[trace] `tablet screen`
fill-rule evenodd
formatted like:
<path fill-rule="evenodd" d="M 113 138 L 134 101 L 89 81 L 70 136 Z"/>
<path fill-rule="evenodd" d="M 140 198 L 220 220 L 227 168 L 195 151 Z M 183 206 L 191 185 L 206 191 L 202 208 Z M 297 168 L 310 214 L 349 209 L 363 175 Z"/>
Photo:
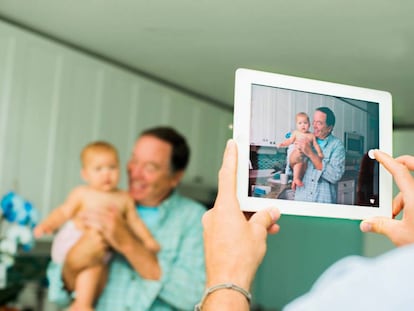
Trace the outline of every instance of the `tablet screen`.
<path fill-rule="evenodd" d="M 391 154 L 392 146 L 391 96 L 387 92 L 263 72 L 244 69 L 239 69 L 236 74 L 234 136 L 239 148 L 238 195 L 243 210 L 256 210 L 272 205 L 280 208 L 282 213 L 304 215 L 361 219 L 376 215 L 391 215 L 392 181 L 391 177 L 376 161 L 369 158 L 367 154 L 370 149 L 380 149 Z"/>

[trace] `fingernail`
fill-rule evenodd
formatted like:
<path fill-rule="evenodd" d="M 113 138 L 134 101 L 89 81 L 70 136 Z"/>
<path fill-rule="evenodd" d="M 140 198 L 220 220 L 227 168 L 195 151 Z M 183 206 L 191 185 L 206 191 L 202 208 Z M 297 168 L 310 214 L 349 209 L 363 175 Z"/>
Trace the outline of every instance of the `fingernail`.
<path fill-rule="evenodd" d="M 270 210 L 269 208 L 269 213 L 273 221 L 275 221 L 279 219 L 280 217 L 280 213 L 278 209 L 276 208 L 271 208 Z"/>
<path fill-rule="evenodd" d="M 372 224 L 368 222 L 362 222 L 361 225 L 361 231 L 366 232 L 370 232 L 372 229 Z"/>

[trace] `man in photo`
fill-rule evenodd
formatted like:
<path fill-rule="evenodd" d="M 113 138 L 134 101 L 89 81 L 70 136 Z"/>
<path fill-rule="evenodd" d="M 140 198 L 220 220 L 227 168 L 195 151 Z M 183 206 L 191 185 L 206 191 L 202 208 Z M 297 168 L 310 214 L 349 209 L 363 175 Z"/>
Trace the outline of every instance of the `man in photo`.
<path fill-rule="evenodd" d="M 342 142 L 336 137 L 332 133 L 335 123 L 335 116 L 331 109 L 327 107 L 320 107 L 315 110 L 313 117 L 313 132 L 324 155 L 322 159 L 313 148 L 311 144 L 308 140 L 298 139 L 295 141 L 294 148 L 290 147 L 288 151 L 288 157 L 295 147 L 306 157 L 308 162 L 306 170 L 302 179 L 303 183 L 303 187 L 295 187 L 295 200 L 299 201 L 303 201 L 327 203 L 337 203 L 337 184 L 344 174 L 345 168 L 345 150 Z M 287 174 L 292 174 L 290 167 L 286 167 Z"/>

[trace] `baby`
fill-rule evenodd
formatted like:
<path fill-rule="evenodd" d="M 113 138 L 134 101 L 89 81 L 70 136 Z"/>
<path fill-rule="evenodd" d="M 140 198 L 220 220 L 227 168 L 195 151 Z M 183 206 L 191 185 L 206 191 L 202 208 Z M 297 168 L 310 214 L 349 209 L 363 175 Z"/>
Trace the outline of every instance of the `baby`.
<path fill-rule="evenodd" d="M 76 187 L 69 195 L 65 202 L 50 213 L 39 225 L 34 228 L 34 236 L 38 238 L 45 234 L 51 234 L 63 225 L 55 237 L 52 244 L 52 260 L 59 263 L 63 262 L 68 251 L 77 243 L 81 243 L 80 237 L 87 234 L 89 230 L 94 230 L 85 226 L 79 216 L 81 212 L 87 209 L 97 209 L 114 206 L 119 208 L 129 227 L 147 248 L 155 252 L 159 251 L 159 245 L 138 215 L 133 201 L 127 192 L 119 190 L 117 186 L 120 174 L 119 169 L 119 162 L 117 150 L 109 143 L 99 141 L 88 144 L 82 151 L 81 156 L 82 169 L 80 173 L 86 184 Z M 108 253 L 99 265 L 93 266 L 80 272 L 76 280 L 75 286 L 76 296 L 69 310 L 93 310 L 94 303 L 104 286 L 107 274 L 107 268 L 106 263 L 110 257 Z"/>
<path fill-rule="evenodd" d="M 286 147 L 292 144 L 297 140 L 307 140 L 313 147 L 317 153 L 320 158 L 323 158 L 323 154 L 321 149 L 316 140 L 314 134 L 309 131 L 310 125 L 309 117 L 305 112 L 301 112 L 296 114 L 296 130 L 292 133 L 291 137 L 287 139 L 281 143 L 277 145 L 278 148 L 282 147 Z M 307 167 L 307 162 L 302 152 L 295 147 L 290 154 L 289 159 L 289 164 L 293 171 L 292 189 L 295 189 L 298 185 L 300 187 L 304 185 L 302 179 Z"/>

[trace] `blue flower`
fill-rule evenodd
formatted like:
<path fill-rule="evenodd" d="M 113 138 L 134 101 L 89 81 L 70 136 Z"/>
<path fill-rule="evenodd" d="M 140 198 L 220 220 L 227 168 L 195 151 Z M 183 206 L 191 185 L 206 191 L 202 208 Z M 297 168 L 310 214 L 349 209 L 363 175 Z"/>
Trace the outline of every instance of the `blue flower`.
<path fill-rule="evenodd" d="M 14 222 L 16 215 L 14 209 L 14 202 L 13 198 L 16 196 L 14 192 L 9 192 L 2 198 L 1 203 L 1 207 L 2 213 L 4 218 L 10 222 Z"/>
<path fill-rule="evenodd" d="M 32 228 L 35 226 L 38 221 L 38 215 L 37 211 L 30 202 L 26 201 L 25 199 L 18 195 L 13 192 L 9 192 L 2 198 L 1 203 L 1 208 L 3 216 L 6 220 L 12 223 L 16 223 L 23 226 L 28 226 Z"/>
<path fill-rule="evenodd" d="M 6 233 L 6 240 L 2 241 L 10 240 L 14 243 L 22 245 L 23 250 L 29 250 L 34 246 L 34 240 L 32 234 L 32 230 L 38 222 L 39 218 L 38 212 L 31 203 L 27 201 L 22 197 L 13 192 L 9 192 L 1 198 L 0 207 L 1 217 L 15 226 L 10 227 Z"/>

